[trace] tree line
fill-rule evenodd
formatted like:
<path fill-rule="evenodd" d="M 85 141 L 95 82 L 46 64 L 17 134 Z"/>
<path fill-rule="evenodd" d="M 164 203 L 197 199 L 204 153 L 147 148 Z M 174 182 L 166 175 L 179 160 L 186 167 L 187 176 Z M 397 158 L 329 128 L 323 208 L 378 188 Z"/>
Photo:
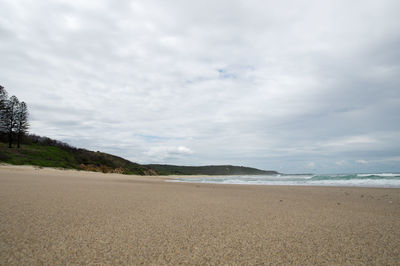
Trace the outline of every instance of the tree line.
<path fill-rule="evenodd" d="M 9 148 L 11 148 L 14 140 L 17 140 L 17 147 L 20 148 L 21 138 L 28 132 L 29 126 L 28 116 L 29 116 L 27 104 L 24 101 L 20 102 L 18 98 L 14 95 L 9 98 L 7 92 L 2 85 L 0 88 L 0 132 L 7 135 L 8 139 Z"/>

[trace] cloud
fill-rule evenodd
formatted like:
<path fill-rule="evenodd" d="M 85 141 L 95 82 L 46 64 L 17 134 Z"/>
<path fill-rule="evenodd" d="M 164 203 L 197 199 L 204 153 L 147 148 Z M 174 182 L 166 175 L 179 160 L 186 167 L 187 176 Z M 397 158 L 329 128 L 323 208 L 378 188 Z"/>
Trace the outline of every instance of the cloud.
<path fill-rule="evenodd" d="M 363 165 L 370 163 L 368 161 L 361 159 L 356 161 L 356 162 L 360 164 L 365 164 Z"/>
<path fill-rule="evenodd" d="M 311 169 L 315 168 L 316 165 L 315 162 L 310 162 L 307 164 L 307 168 L 311 168 Z"/>
<path fill-rule="evenodd" d="M 0 3 L 0 54 L 0 83 L 12 94 L 27 102 L 31 115 L 31 132 L 59 139 L 80 147 L 108 152 L 142 163 L 153 162 L 198 165 L 224 163 L 246 165 L 285 172 L 304 172 L 309 162 L 315 162 L 315 171 L 335 172 L 336 162 L 345 161 L 354 162 L 360 158 L 378 162 L 373 166 L 380 169 L 398 169 L 396 162 L 383 160 L 400 156 L 400 95 L 398 90 L 400 83 L 400 25 L 398 15 L 400 2 L 395 0 L 353 2 L 343 1 L 253 1 L 179 1 L 167 2 L 158 0 L 138 1 L 116 1 L 107 0 L 79 2 L 38 0 L 34 2 L 5 0 Z M 188 156 L 175 156 L 170 150 L 180 146 L 189 147 L 196 152 Z M 362 164 L 341 165 L 343 171 L 357 171 Z"/>
<path fill-rule="evenodd" d="M 175 146 L 177 147 L 172 146 L 166 147 L 167 146 L 163 146 L 159 147 L 152 147 L 147 151 L 144 154 L 152 158 L 157 161 L 158 160 L 162 160 L 174 158 L 179 158 L 183 156 L 187 156 L 193 154 L 193 151 L 188 148 L 184 146 Z"/>
<path fill-rule="evenodd" d="M 324 144 L 326 146 L 332 146 L 334 147 L 352 145 L 360 145 L 367 144 L 365 145 L 373 144 L 377 142 L 375 139 L 370 136 L 349 136 L 351 137 L 347 137 L 332 141 L 329 141 Z"/>
<path fill-rule="evenodd" d="M 343 166 L 347 165 L 347 162 L 345 161 L 337 161 L 335 164 L 339 166 Z"/>

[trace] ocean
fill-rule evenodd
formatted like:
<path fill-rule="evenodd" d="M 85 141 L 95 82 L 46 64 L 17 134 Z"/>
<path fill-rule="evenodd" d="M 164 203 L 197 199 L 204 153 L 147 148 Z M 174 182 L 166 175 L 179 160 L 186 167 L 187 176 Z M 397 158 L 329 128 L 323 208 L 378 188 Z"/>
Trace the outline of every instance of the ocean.
<path fill-rule="evenodd" d="M 185 178 L 180 178 L 173 182 L 209 183 L 220 184 L 232 184 L 255 185 L 278 185 L 301 186 L 333 186 L 356 187 L 371 187 L 394 188 L 400 188 L 400 173 L 372 173 L 370 174 L 289 174 L 267 175 L 242 175 L 220 176 L 195 177 Z"/>

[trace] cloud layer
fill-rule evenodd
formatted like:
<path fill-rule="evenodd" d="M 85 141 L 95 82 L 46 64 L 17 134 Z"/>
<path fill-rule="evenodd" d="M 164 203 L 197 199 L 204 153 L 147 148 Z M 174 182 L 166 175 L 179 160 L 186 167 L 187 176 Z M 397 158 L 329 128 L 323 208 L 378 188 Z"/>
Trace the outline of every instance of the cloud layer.
<path fill-rule="evenodd" d="M 107 0 L 78 2 L 64 1 L 7 1 L 0 2 L 0 82 L 11 94 L 15 94 L 28 103 L 31 114 L 31 132 L 59 139 L 80 147 L 109 152 L 142 163 L 168 163 L 192 165 L 217 164 L 237 164 L 290 172 L 400 171 L 398 161 L 392 159 L 400 157 L 400 52 L 400 20 L 398 14 L 400 2 L 394 0 L 370 1 L 247 1 L 115 1 Z"/>

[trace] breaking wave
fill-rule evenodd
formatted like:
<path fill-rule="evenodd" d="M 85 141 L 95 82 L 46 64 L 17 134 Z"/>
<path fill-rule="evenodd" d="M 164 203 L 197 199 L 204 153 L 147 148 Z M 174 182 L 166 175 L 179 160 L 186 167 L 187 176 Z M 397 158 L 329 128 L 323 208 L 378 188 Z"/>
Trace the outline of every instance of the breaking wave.
<path fill-rule="evenodd" d="M 203 177 L 184 178 L 173 181 L 176 182 L 210 183 L 222 184 L 233 184 L 256 185 L 280 185 L 303 186 L 342 186 L 365 187 L 385 187 L 400 188 L 400 173 L 374 173 L 368 174 L 362 173 L 364 174 L 326 174 L 322 175 L 304 174 L 292 174 L 264 175 L 248 176 L 242 175 Z"/>

